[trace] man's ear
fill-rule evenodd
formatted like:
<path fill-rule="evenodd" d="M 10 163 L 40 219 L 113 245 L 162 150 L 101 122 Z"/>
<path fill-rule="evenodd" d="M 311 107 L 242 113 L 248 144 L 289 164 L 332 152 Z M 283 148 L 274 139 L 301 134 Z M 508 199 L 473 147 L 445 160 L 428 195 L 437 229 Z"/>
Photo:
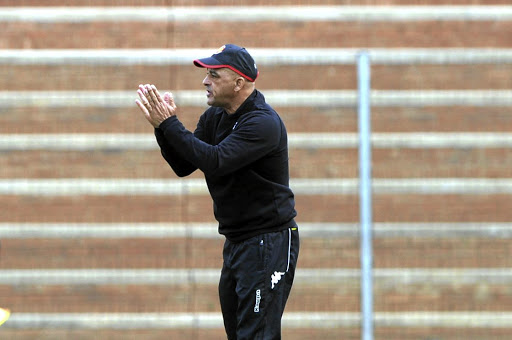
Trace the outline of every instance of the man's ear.
<path fill-rule="evenodd" d="M 245 79 L 242 77 L 237 77 L 235 81 L 235 86 L 234 90 L 237 91 L 239 91 L 243 89 L 245 85 Z"/>

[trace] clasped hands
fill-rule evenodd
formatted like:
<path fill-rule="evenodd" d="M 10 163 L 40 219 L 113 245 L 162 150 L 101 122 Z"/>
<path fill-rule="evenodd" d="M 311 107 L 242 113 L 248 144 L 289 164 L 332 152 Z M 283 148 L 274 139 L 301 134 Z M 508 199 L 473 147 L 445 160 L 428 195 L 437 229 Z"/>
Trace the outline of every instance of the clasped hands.
<path fill-rule="evenodd" d="M 176 115 L 177 108 L 171 93 L 165 92 L 163 98 L 154 85 L 147 84 L 145 85 L 139 85 L 137 92 L 140 99 L 136 99 L 136 103 L 150 124 L 156 128 L 165 120 L 170 117 Z"/>

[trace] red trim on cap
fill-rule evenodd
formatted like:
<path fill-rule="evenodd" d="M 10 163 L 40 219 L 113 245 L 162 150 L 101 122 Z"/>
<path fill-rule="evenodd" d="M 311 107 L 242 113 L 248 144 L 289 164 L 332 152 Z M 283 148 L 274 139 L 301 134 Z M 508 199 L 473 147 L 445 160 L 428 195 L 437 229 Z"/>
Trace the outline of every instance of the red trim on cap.
<path fill-rule="evenodd" d="M 208 65 L 198 60 L 194 60 L 193 62 L 197 65 L 198 64 L 203 67 L 206 68 L 218 69 L 219 68 L 228 68 L 247 79 L 252 82 L 254 82 L 256 78 L 252 78 L 246 75 L 242 72 L 229 65 Z M 258 76 L 259 72 L 258 70 L 258 73 L 256 77 Z"/>

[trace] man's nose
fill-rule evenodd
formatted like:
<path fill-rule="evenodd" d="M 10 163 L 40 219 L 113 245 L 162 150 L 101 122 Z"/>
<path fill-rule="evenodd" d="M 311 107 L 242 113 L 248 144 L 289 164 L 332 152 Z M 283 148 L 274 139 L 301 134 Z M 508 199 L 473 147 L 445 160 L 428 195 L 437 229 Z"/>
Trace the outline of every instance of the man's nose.
<path fill-rule="evenodd" d="M 210 84 L 209 77 L 207 76 L 203 79 L 203 83 L 202 81 L 203 85 L 204 85 L 206 86 Z"/>

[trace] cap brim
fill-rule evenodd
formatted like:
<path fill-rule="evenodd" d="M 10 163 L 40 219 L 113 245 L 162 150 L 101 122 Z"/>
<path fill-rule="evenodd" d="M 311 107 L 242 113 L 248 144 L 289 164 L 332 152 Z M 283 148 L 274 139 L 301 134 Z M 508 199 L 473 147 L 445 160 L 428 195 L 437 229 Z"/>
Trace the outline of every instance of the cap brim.
<path fill-rule="evenodd" d="M 217 68 L 226 67 L 226 65 L 222 65 L 219 61 L 212 57 L 208 57 L 208 58 L 197 59 L 193 61 L 194 65 L 198 67 L 209 68 Z"/>

